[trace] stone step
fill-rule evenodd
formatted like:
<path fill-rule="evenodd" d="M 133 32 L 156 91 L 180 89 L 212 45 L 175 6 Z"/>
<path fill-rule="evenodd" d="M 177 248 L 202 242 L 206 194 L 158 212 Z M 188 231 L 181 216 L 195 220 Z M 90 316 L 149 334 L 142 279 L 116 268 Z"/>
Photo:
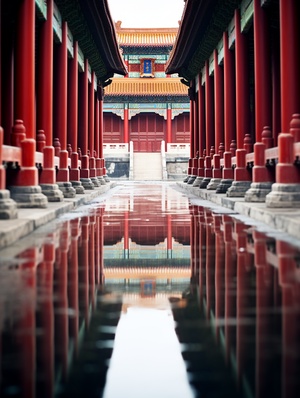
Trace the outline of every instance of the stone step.
<path fill-rule="evenodd" d="M 144 152 L 140 153 L 133 153 L 133 180 L 162 180 L 162 162 L 160 153 L 149 153 Z"/>

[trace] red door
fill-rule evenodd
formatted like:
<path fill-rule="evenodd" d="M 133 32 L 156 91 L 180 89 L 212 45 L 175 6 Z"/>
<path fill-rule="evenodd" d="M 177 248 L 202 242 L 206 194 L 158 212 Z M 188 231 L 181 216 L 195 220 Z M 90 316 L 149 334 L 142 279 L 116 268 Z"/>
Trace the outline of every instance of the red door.
<path fill-rule="evenodd" d="M 158 115 L 154 113 L 140 113 L 132 118 L 130 121 L 130 139 L 133 143 L 134 151 L 137 152 L 160 152 L 161 148 L 161 141 L 165 140 L 166 122 L 163 117 Z"/>

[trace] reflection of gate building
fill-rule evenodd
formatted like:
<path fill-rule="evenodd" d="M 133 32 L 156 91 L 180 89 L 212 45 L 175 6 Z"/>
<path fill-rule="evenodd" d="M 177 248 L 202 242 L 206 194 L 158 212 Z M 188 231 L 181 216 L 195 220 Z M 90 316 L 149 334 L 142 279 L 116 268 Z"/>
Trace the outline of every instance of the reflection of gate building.
<path fill-rule="evenodd" d="M 117 38 L 122 51 L 124 60 L 128 68 L 128 75 L 124 78 L 119 76 L 114 78 L 112 84 L 106 87 L 104 101 L 104 143 L 127 143 L 132 140 L 135 152 L 160 152 L 162 140 L 168 143 L 189 143 L 189 107 L 188 88 L 181 83 L 177 75 L 165 75 L 165 65 L 167 61 L 177 33 L 177 28 L 161 29 L 132 29 L 122 28 L 119 21 L 116 25 Z"/>

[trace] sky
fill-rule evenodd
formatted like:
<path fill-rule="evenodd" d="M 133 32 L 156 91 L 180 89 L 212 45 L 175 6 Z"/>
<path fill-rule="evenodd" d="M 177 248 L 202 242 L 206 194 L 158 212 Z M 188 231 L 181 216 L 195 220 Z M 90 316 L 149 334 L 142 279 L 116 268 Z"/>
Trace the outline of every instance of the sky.
<path fill-rule="evenodd" d="M 122 27 L 127 28 L 151 28 L 168 27 L 166 28 L 178 27 L 178 21 L 181 19 L 185 3 L 184 0 L 108 0 L 111 15 L 114 22 L 118 21 L 122 21 Z"/>

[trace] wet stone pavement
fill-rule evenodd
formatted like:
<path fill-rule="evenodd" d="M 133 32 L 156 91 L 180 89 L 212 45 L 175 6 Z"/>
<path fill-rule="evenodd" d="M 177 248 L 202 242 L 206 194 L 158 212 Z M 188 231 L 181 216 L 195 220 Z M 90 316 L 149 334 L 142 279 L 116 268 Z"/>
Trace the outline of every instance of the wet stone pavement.
<path fill-rule="evenodd" d="M 97 397 L 112 398 L 267 397 L 300 397 L 300 255 L 297 241 L 263 224 L 197 197 L 181 192 L 175 184 L 154 182 L 124 182 L 64 214 L 0 251 L 0 397 Z"/>

